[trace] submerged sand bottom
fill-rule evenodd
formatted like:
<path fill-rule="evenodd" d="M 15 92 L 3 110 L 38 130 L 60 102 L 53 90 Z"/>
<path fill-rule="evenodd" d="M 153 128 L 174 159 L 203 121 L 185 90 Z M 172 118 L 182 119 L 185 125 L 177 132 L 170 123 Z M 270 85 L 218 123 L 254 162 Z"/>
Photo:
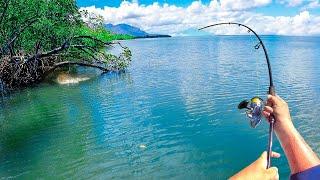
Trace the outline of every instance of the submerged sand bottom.
<path fill-rule="evenodd" d="M 90 78 L 86 76 L 73 75 L 66 73 L 61 73 L 57 76 L 56 80 L 58 84 L 76 84 L 83 81 L 89 80 Z"/>

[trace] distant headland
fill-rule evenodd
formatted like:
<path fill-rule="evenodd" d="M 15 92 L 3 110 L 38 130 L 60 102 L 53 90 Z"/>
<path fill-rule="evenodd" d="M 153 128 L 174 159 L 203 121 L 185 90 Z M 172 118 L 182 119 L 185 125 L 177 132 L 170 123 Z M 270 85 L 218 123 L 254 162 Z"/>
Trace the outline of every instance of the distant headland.
<path fill-rule="evenodd" d="M 131 26 L 133 25 L 125 24 L 119 24 L 115 25 L 111 24 L 105 24 L 105 28 L 115 34 L 120 34 L 133 36 L 135 38 L 156 38 L 171 37 L 170 35 L 154 34 L 150 34 L 144 31 L 137 27 Z"/>

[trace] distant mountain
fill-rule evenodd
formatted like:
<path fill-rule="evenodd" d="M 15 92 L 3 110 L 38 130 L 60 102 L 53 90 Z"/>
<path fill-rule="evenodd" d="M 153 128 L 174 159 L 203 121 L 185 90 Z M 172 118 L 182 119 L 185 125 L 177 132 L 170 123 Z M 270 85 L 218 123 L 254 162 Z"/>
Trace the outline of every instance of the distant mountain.
<path fill-rule="evenodd" d="M 136 38 L 150 38 L 167 37 L 172 37 L 168 35 L 150 34 L 136 27 L 126 24 L 120 24 L 116 25 L 110 24 L 106 24 L 105 27 L 108 30 L 116 34 L 125 34 L 130 35 Z"/>

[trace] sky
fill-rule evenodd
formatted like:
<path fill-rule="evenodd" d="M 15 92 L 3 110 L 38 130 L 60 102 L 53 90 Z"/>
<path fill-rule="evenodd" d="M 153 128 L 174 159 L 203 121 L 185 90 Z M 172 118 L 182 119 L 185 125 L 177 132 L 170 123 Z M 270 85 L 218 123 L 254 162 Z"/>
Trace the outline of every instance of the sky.
<path fill-rule="evenodd" d="M 77 0 L 77 3 L 81 10 L 86 10 L 92 14 L 101 15 L 106 23 L 118 24 L 123 23 L 129 24 L 140 28 L 150 33 L 169 34 L 174 36 L 185 35 L 192 35 L 196 34 L 195 29 L 211 24 L 221 22 L 235 22 L 244 23 L 250 26 L 260 34 L 285 35 L 305 36 L 320 35 L 320 0 L 158 0 L 156 1 L 146 0 Z M 246 33 L 243 29 L 235 27 L 230 28 L 212 28 L 208 30 L 210 33 L 219 34 L 242 34 Z"/>

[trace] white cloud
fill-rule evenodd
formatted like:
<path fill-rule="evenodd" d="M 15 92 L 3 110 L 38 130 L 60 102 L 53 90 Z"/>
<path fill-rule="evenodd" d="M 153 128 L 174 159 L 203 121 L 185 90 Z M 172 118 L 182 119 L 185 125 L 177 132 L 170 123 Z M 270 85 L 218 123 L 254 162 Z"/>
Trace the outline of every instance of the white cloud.
<path fill-rule="evenodd" d="M 320 0 L 312 0 L 304 7 L 302 8 L 304 9 L 311 9 L 320 8 Z"/>
<path fill-rule="evenodd" d="M 214 23 L 221 22 L 241 22 L 247 24 L 257 31 L 260 34 L 294 35 L 320 35 L 320 16 L 312 15 L 307 11 L 305 10 L 294 16 L 268 16 L 248 11 L 247 8 L 262 6 L 268 4 L 270 0 L 249 0 L 245 1 L 235 0 L 233 5 L 230 4 L 231 0 L 220 0 L 220 4 L 217 0 L 213 0 L 207 6 L 199 1 L 195 1 L 187 7 L 179 7 L 174 5 L 154 3 L 150 5 L 141 5 L 137 3 L 132 3 L 124 0 L 119 7 L 111 7 L 97 8 L 93 6 L 92 7 L 80 8 L 95 13 L 102 15 L 106 23 L 110 23 L 114 24 L 125 23 L 139 27 L 151 33 L 159 33 L 175 35 L 180 34 L 181 32 L 191 28 L 197 28 Z M 210 31 L 217 34 L 233 34 L 246 33 L 246 31 L 236 26 L 225 28 L 212 28 Z M 249 7 L 246 2 L 251 2 Z M 240 9 L 241 1 L 243 6 Z"/>
<path fill-rule="evenodd" d="M 289 7 L 299 7 L 303 6 L 302 7 L 301 9 L 305 10 L 309 9 L 320 8 L 320 0 L 277 0 L 278 3 L 284 5 L 288 6 Z"/>
<path fill-rule="evenodd" d="M 238 10 L 242 10 L 257 7 L 264 6 L 269 4 L 272 3 L 272 0 L 220 0 L 221 6 L 222 8 L 227 9 Z"/>
<path fill-rule="evenodd" d="M 304 0 L 279 0 L 279 3 L 285 5 L 286 5 L 290 7 L 294 7 L 299 6 L 303 4 Z"/>

